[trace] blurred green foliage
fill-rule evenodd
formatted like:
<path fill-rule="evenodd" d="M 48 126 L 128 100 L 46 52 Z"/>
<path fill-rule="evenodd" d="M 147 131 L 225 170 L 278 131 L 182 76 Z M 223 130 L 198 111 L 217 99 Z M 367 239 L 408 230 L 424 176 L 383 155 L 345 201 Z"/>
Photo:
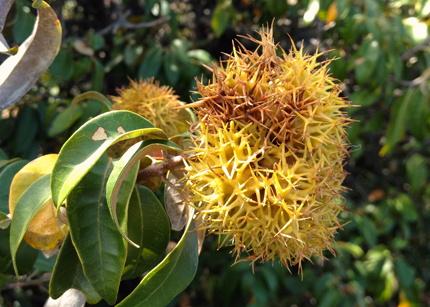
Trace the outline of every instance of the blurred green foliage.
<path fill-rule="evenodd" d="M 356 120 L 349 128 L 351 150 L 345 185 L 352 190 L 345 194 L 346 212 L 340 213 L 346 224 L 337 236 L 336 257 L 328 253 L 324 265 L 304 263 L 302 277 L 294 267 L 291 274 L 278 263 L 250 266 L 245 263 L 234 264 L 227 247 L 217 251 L 218 241 L 211 236 L 206 239 L 200 261 L 198 274 L 187 290 L 173 301 L 169 306 L 412 306 L 430 306 L 430 187 L 429 178 L 430 156 L 430 124 L 429 81 L 430 75 L 429 0 L 311 0 L 307 1 L 287 0 L 206 0 L 170 1 L 164 0 L 112 1 L 54 0 L 49 2 L 60 17 L 64 31 L 63 45 L 52 66 L 18 105 L 3 112 L 0 122 L 0 141 L 2 160 L 9 158 L 33 159 L 41 154 L 57 152 L 63 143 L 83 122 L 104 111 L 103 105 L 95 100 L 84 100 L 72 107 L 72 99 L 87 90 L 95 90 L 107 95 L 116 95 L 115 89 L 128 85 L 128 79 L 155 77 L 162 84 L 171 85 L 185 102 L 199 99 L 194 93 L 195 77 L 207 79 L 210 75 L 201 63 L 210 67 L 212 62 L 232 51 L 232 40 L 239 35 L 256 35 L 255 31 L 262 25 L 274 24 L 275 41 L 288 51 L 292 42 L 304 45 L 307 53 L 324 52 L 320 61 L 336 58 L 330 65 L 331 74 L 345 84 L 344 95 L 358 108 L 350 108 L 347 113 Z M 12 46 L 23 41 L 31 32 L 34 19 L 30 0 L 17 0 L 4 32 Z M 48 296 L 43 287 L 25 287 L 12 289 L 6 287 L 1 291 L 0 304 L 27 306 L 38 306 Z M 38 258 L 34 275 L 40 274 L 53 267 Z M 128 280 L 121 289 L 125 293 L 134 287 Z M 257 47 L 239 37 L 239 41 L 249 48 Z M 0 167 L 0 178 L 6 174 L 7 164 Z M 0 287 L 5 277 L 0 271 Z"/>

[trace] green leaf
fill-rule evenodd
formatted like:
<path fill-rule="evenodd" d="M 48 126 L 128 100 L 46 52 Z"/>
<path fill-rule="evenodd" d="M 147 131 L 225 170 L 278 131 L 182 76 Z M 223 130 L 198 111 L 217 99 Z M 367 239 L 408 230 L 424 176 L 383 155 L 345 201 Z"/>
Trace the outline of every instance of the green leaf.
<path fill-rule="evenodd" d="M 363 249 L 358 245 L 353 243 L 347 242 L 346 242 L 341 245 L 341 246 L 344 250 L 351 254 L 355 258 L 360 258 L 364 253 Z"/>
<path fill-rule="evenodd" d="M 58 256 L 52 275 L 49 286 L 49 294 L 53 299 L 57 299 L 69 289 L 72 288 L 76 289 L 84 293 L 87 302 L 91 304 L 95 304 L 101 300 L 101 298 L 90 284 L 83 271 L 82 265 L 71 239 L 70 235 L 68 235 L 65 240 Z"/>
<path fill-rule="evenodd" d="M 365 40 L 362 45 L 358 51 L 359 58 L 355 60 L 357 64 L 355 68 L 355 73 L 357 80 L 357 82 L 361 85 L 367 82 L 371 77 L 374 72 L 377 62 L 380 56 L 380 47 L 378 42 L 374 40 Z"/>
<path fill-rule="evenodd" d="M 29 37 L 32 33 L 33 27 L 36 21 L 36 18 L 31 11 L 29 6 L 29 2 L 24 0 L 16 0 L 16 20 L 13 27 L 14 38 L 17 43 L 21 43 Z"/>
<path fill-rule="evenodd" d="M 219 37 L 223 34 L 227 27 L 231 17 L 228 10 L 227 9 L 224 4 L 218 4 L 216 8 L 214 13 L 212 17 L 211 24 L 212 29 L 217 37 Z"/>
<path fill-rule="evenodd" d="M 74 67 L 73 74 L 71 78 L 73 80 L 77 80 L 82 78 L 86 76 L 90 70 L 92 65 L 92 61 L 91 58 L 87 57 L 81 57 L 76 61 L 75 62 Z"/>
<path fill-rule="evenodd" d="M 194 277 L 197 269 L 198 261 L 198 249 L 197 234 L 194 230 L 194 224 L 191 218 L 181 239 L 169 255 L 156 267 L 144 277 L 140 283 L 129 296 L 125 298 L 122 302 L 117 305 L 119 307 L 143 307 L 147 306 L 154 307 L 165 307 L 174 297 L 180 293 L 190 284 Z M 191 211 L 191 216 L 194 214 Z"/>
<path fill-rule="evenodd" d="M 18 271 L 21 275 L 28 273 L 33 267 L 35 263 L 39 253 L 39 251 L 30 247 L 24 240 L 19 246 L 18 250 L 16 254 L 16 263 Z M 12 260 L 10 248 L 10 227 L 1 231 L 0 232 L 0 272 L 9 275 L 14 275 L 15 273 Z"/>
<path fill-rule="evenodd" d="M 1 274 L 0 275 L 0 289 L 3 289 L 6 284 L 8 283 L 8 279 L 5 275 Z"/>
<path fill-rule="evenodd" d="M 93 87 L 94 90 L 99 92 L 102 90 L 104 79 L 105 73 L 105 69 L 103 65 L 100 61 L 95 58 L 93 58 L 93 60 L 95 67 L 95 72 L 92 77 L 92 81 Z"/>
<path fill-rule="evenodd" d="M 427 184 L 428 173 L 428 169 L 426 163 L 426 159 L 422 156 L 418 154 L 413 154 L 408 160 L 406 164 L 406 168 L 408 180 L 411 186 L 413 193 L 416 193 Z"/>
<path fill-rule="evenodd" d="M 35 268 L 41 272 L 52 272 L 57 259 L 57 254 L 54 255 L 48 258 L 45 257 L 43 253 L 39 253 L 38 257 L 35 264 L 34 265 Z"/>
<path fill-rule="evenodd" d="M 136 166 L 143 157 L 157 150 L 168 150 L 171 152 L 176 153 L 182 150 L 177 144 L 167 140 L 146 140 L 133 145 L 116 164 L 109 178 L 106 189 L 106 195 L 108 202 L 109 209 L 118 229 L 123 235 L 128 242 L 138 248 L 140 246 L 137 246 L 124 235 L 123 230 L 125 229 L 125 225 L 120 225 L 118 222 L 117 211 L 116 206 L 118 194 L 121 186 L 129 171 Z M 133 181 L 133 185 L 137 175 L 137 170 L 134 170 L 134 172 L 127 186 L 130 186 Z M 123 205 L 120 211 L 123 215 L 126 213 L 122 212 L 127 210 L 126 203 L 127 203 L 124 199 Z M 134 181 L 131 179 L 134 178 Z"/>
<path fill-rule="evenodd" d="M 104 37 L 100 35 L 92 34 L 94 33 L 89 32 L 89 33 L 91 44 L 92 49 L 96 51 L 100 49 L 104 46 L 105 42 Z"/>
<path fill-rule="evenodd" d="M 406 93 L 397 99 L 393 108 L 389 124 L 387 131 L 386 138 L 387 139 L 385 144 L 380 151 L 378 155 L 382 156 L 391 151 L 400 140 L 404 134 L 406 123 L 408 116 L 408 111 L 411 103 L 416 97 L 416 95 L 419 95 L 419 89 L 408 89 Z"/>
<path fill-rule="evenodd" d="M 403 287 L 409 287 L 413 286 L 415 280 L 416 270 L 416 269 L 407 263 L 404 258 L 400 256 L 395 261 L 395 271 L 398 278 L 398 280 Z"/>
<path fill-rule="evenodd" d="M 121 234 L 131 245 L 135 244 L 126 236 L 127 230 L 127 215 L 129 202 L 136 180 L 140 164 L 140 160 L 133 163 L 127 164 L 134 153 L 133 149 L 137 146 L 133 146 L 118 160 L 114 161 L 113 168 L 106 185 L 106 195 L 109 211 L 116 225 L 118 230 Z M 121 225 L 119 221 L 122 221 Z"/>
<path fill-rule="evenodd" d="M 106 193 L 105 186 L 109 175 L 112 169 L 112 160 L 104 154 L 100 159 L 91 169 L 68 196 L 66 208 L 70 234 L 83 268 L 85 275 L 92 286 L 98 294 L 110 304 L 114 304 L 116 300 L 122 273 L 126 257 L 126 243 L 117 229 L 110 215 L 105 194 Z"/>
<path fill-rule="evenodd" d="M 52 63 L 50 67 L 50 71 L 51 71 L 54 78 L 60 80 L 67 81 L 73 76 L 74 70 L 74 66 L 73 53 L 71 50 L 63 49 L 64 50 L 60 50 Z"/>
<path fill-rule="evenodd" d="M 0 211 L 4 212 L 9 213 L 9 195 L 10 189 L 9 189 L 12 182 L 13 178 L 17 172 L 29 162 L 28 160 L 21 160 L 6 166 L 0 174 L 0 181 L 2 184 L 0 190 Z"/>
<path fill-rule="evenodd" d="M 180 73 L 179 67 L 176 61 L 175 55 L 171 53 L 168 53 L 163 64 L 165 74 L 171 86 L 177 85 L 176 84 L 179 79 Z"/>
<path fill-rule="evenodd" d="M 127 256 L 123 274 L 123 279 L 130 279 L 138 277 L 144 273 L 154 268 L 162 258 L 169 242 L 170 238 L 170 224 L 169 219 L 162 205 L 152 191 L 145 186 L 136 185 L 130 200 L 128 215 L 128 235 L 131 240 L 141 246 L 137 248 L 129 244 Z"/>
<path fill-rule="evenodd" d="M 417 220 L 419 216 L 416 208 L 414 203 L 410 197 L 406 194 L 400 194 L 394 201 L 394 205 L 397 212 L 399 212 L 399 217 L 400 215 L 401 219 L 407 222 L 414 222 Z"/>
<path fill-rule="evenodd" d="M 46 2 L 42 2 L 38 9 L 38 16 L 32 33 L 22 45 L 15 56 L 10 56 L 1 64 L 0 69 L 2 73 L 0 75 L 0 97 L 2 97 L 0 104 L 0 109 L 4 109 L 14 104 L 27 93 L 43 72 L 50 66 L 56 55 L 61 44 L 62 31 L 60 23 L 55 13 L 52 9 Z M 22 27 L 19 21 L 15 23 L 16 27 Z M 22 7 L 18 9 L 19 14 L 23 14 Z M 30 13 L 26 15 L 32 16 Z"/>
<path fill-rule="evenodd" d="M 14 159 L 6 160 L 0 160 L 0 168 L 2 168 L 8 165 L 10 165 L 10 164 L 20 160 L 20 158 L 12 158 Z"/>
<path fill-rule="evenodd" d="M 286 0 L 267 0 L 266 2 L 268 10 L 269 10 L 272 15 L 277 17 L 282 15 L 286 12 L 288 7 L 287 2 Z"/>
<path fill-rule="evenodd" d="M 371 247 L 375 245 L 377 241 L 377 230 L 374 222 L 366 216 L 360 216 L 356 215 L 355 219 L 359 227 L 361 233 L 369 246 Z"/>
<path fill-rule="evenodd" d="M 73 106 L 69 106 L 61 112 L 58 115 L 53 121 L 51 126 L 48 131 L 48 135 L 49 137 L 53 137 L 60 134 L 70 128 L 73 124 L 75 122 L 81 117 L 83 112 L 83 108 L 79 105 L 75 107 Z"/>
<path fill-rule="evenodd" d="M 0 150 L 0 161 L 3 160 L 8 160 L 8 157 L 6 153 L 1 149 Z"/>
<path fill-rule="evenodd" d="M 162 49 L 158 47 L 154 47 L 149 51 L 139 69 L 138 76 L 143 79 L 152 78 L 150 77 L 156 76 L 161 66 L 163 59 L 162 53 Z"/>
<path fill-rule="evenodd" d="M 338 306 L 338 303 L 341 301 L 342 297 L 340 292 L 336 289 L 329 289 L 323 296 L 323 297 L 317 306 L 324 307 Z"/>
<path fill-rule="evenodd" d="M 1 231 L 9 227 L 10 226 L 10 222 L 11 220 L 6 213 L 2 212 L 0 212 L 0 231 Z"/>
<path fill-rule="evenodd" d="M 22 195 L 18 201 L 14 213 L 11 225 L 10 238 L 10 247 L 14 269 L 18 276 L 18 272 L 16 264 L 16 256 L 18 248 L 24 236 L 26 230 L 31 220 L 43 205 L 51 198 L 50 181 L 50 174 L 48 174 L 43 176 L 32 184 Z"/>
<path fill-rule="evenodd" d="M 213 59 L 210 53 L 204 50 L 200 49 L 194 49 L 196 50 L 191 50 L 187 52 L 187 56 L 196 60 L 200 63 L 204 64 L 211 67 L 213 62 Z"/>
<path fill-rule="evenodd" d="M 412 99 L 410 104 L 408 123 L 410 130 L 413 136 L 422 142 L 424 140 L 426 132 L 426 121 L 429 117 L 428 106 L 428 100 L 424 95 L 418 94 L 419 96 L 416 97 L 416 99 Z"/>
<path fill-rule="evenodd" d="M 9 147 L 13 153 L 17 156 L 22 156 L 31 146 L 35 137 L 39 127 L 37 115 L 34 109 L 28 106 L 23 109 L 21 109 L 17 123 L 17 127 L 13 134 Z"/>
<path fill-rule="evenodd" d="M 104 108 L 103 110 L 106 112 L 112 109 L 111 108 L 112 103 L 107 97 L 100 93 L 96 91 L 88 91 L 79 95 L 74 98 L 71 104 L 73 106 L 77 105 L 80 102 L 84 100 L 92 99 L 97 101 L 103 104 Z"/>
<path fill-rule="evenodd" d="M 73 134 L 61 149 L 57 162 L 53 169 L 51 186 L 54 204 L 59 207 L 73 189 L 109 147 L 119 141 L 146 135 L 151 137 L 166 138 L 165 133 L 161 130 L 156 128 L 148 121 L 142 117 L 134 113 L 127 111 L 111 111 L 103 114 L 89 121 Z"/>

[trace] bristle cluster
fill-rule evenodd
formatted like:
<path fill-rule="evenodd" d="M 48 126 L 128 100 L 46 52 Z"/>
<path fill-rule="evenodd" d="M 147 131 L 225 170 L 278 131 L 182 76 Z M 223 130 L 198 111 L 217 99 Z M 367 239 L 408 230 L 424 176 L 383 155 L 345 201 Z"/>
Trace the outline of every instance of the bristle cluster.
<path fill-rule="evenodd" d="M 253 53 L 242 46 L 218 67 L 214 65 L 212 82 L 206 85 L 198 81 L 198 93 L 202 96 L 201 100 L 193 104 L 200 119 L 195 129 L 198 135 L 194 140 L 195 146 L 186 162 L 188 174 L 187 186 L 190 194 L 190 205 L 195 206 L 206 229 L 210 232 L 224 235 L 234 247 L 233 251 L 237 256 L 236 261 L 268 261 L 277 258 L 287 267 L 298 264 L 314 255 L 323 259 L 323 250 L 333 251 L 332 245 L 336 229 L 340 227 L 338 215 L 343 209 L 340 193 L 343 189 L 341 185 L 346 175 L 343 169 L 343 161 L 348 152 L 345 131 L 345 127 L 349 122 L 340 109 L 350 105 L 339 96 L 341 89 L 327 73 L 328 62 L 318 63 L 317 59 L 321 54 L 310 56 L 293 47 L 289 54 L 273 43 L 272 30 L 260 31 L 261 41 L 249 38 L 260 45 Z"/>
<path fill-rule="evenodd" d="M 179 96 L 175 95 L 173 89 L 168 86 L 160 86 L 159 82 L 152 79 L 135 81 L 131 80 L 128 88 L 117 89 L 119 97 L 112 96 L 113 103 L 112 110 L 128 110 L 136 113 L 147 119 L 156 127 L 161 129 L 166 133 L 168 137 L 172 137 L 187 131 L 189 127 L 189 123 L 192 122 L 192 118 L 191 113 L 186 110 L 180 110 L 174 109 L 185 105 L 183 101 L 178 100 Z M 140 141 L 136 139 L 129 140 L 120 144 L 121 148 L 117 148 L 121 153 L 133 144 L 132 142 Z"/>

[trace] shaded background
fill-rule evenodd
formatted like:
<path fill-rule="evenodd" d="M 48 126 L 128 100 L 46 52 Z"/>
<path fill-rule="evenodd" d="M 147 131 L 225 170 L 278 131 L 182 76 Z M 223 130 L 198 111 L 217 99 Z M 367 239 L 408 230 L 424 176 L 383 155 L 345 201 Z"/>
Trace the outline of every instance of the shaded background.
<path fill-rule="evenodd" d="M 210 75 L 200 62 L 210 66 L 232 50 L 232 41 L 238 38 L 247 48 L 254 49 L 255 45 L 237 35 L 258 36 L 255 31 L 273 22 L 275 40 L 287 51 L 291 46 L 291 40 L 311 54 L 318 49 L 326 52 L 320 60 L 339 58 L 330 64 L 330 73 L 345 85 L 344 96 L 358 107 L 346 110 L 355 121 L 348 130 L 352 149 L 345 169 L 350 173 L 344 183 L 351 190 L 345 195 L 347 212 L 340 214 L 346 224 L 337 236 L 337 256 L 326 254 L 329 261 L 304 264 L 303 278 L 297 274 L 297 267 L 291 268 L 291 273 L 276 262 L 255 265 L 255 275 L 247 262 L 231 266 L 234 261 L 226 247 L 217 251 L 217 238 L 211 235 L 206 239 L 194 282 L 169 305 L 182 307 L 241 306 L 430 306 L 430 186 L 428 182 L 430 161 L 430 108 L 429 103 L 430 53 L 428 27 L 430 20 L 430 1 L 426 0 L 309 0 L 243 0 L 225 1 L 112 0 L 96 1 L 72 0 L 47 0 L 54 9 L 63 25 L 63 42 L 61 50 L 50 68 L 19 104 L 2 112 L 0 123 L 0 147 L 11 157 L 34 159 L 39 155 L 58 152 L 65 140 L 84 122 L 100 113 L 102 105 L 95 101 L 82 104 L 82 108 L 70 109 L 71 99 L 83 92 L 93 89 L 107 95 L 116 95 L 116 88 L 128 85 L 129 79 L 154 77 L 163 84 L 172 86 L 183 101 L 190 102 L 199 98 L 191 92 L 195 85 L 194 77 L 207 79 Z M 21 43 L 31 32 L 35 17 L 30 0 L 16 0 L 3 32 L 11 46 Z M 46 282 L 26 286 L 8 285 L 0 291 L 0 306 L 42 306 L 48 295 Z M 52 268 L 53 261 L 39 257 L 32 277 L 44 278 Z M 135 287 L 139 279 L 122 283 L 119 298 L 123 298 Z M 108 306 L 102 302 L 96 306 Z"/>

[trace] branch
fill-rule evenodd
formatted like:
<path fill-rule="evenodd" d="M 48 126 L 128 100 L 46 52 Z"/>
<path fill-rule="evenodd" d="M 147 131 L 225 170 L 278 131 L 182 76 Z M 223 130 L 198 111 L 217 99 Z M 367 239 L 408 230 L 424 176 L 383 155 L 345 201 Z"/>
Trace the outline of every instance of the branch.
<path fill-rule="evenodd" d="M 428 45 L 430 44 L 430 37 L 427 38 L 427 39 L 420 44 L 412 48 L 403 54 L 401 57 L 402 60 L 406 60 L 410 58 L 413 54 L 423 49 Z"/>
<path fill-rule="evenodd" d="M 138 172 L 137 181 L 141 181 L 153 177 L 160 177 L 163 179 L 167 173 L 168 172 L 180 167 L 183 166 L 183 160 L 182 156 L 168 156 L 164 161 L 158 164 L 153 164 Z"/>
<path fill-rule="evenodd" d="M 115 34 L 119 28 L 135 29 L 140 28 L 146 28 L 154 26 L 165 22 L 169 20 L 170 20 L 170 16 L 165 16 L 158 19 L 150 22 L 132 23 L 128 22 L 127 18 L 131 13 L 132 12 L 128 11 L 124 13 L 124 14 L 120 12 L 119 15 L 118 20 L 112 24 L 109 25 L 96 33 L 98 35 L 102 35 L 106 34 L 110 31 L 112 31 L 112 34 Z"/>
<path fill-rule="evenodd" d="M 29 280 L 13 283 L 8 284 L 1 290 L 13 289 L 13 288 L 26 286 L 35 285 L 47 282 L 49 282 L 51 278 L 52 273 L 50 273 L 45 276 L 38 279 L 33 280 Z"/>

